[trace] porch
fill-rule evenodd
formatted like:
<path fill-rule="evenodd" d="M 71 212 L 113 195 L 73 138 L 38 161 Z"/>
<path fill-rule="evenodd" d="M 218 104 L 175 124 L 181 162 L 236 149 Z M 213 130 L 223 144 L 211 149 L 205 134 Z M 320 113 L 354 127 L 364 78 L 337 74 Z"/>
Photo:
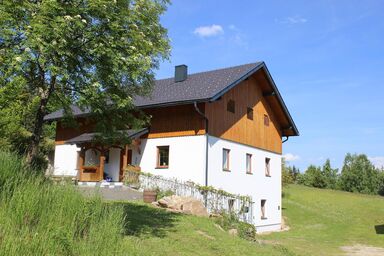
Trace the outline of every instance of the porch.
<path fill-rule="evenodd" d="M 70 144 L 75 145 L 80 148 L 77 155 L 77 168 L 78 172 L 77 177 L 80 182 L 99 182 L 103 181 L 112 182 L 122 182 L 125 168 L 132 163 L 132 151 L 136 150 L 140 152 L 141 136 L 145 135 L 148 131 L 148 129 L 142 129 L 140 130 L 130 130 L 124 131 L 126 134 L 132 141 L 130 145 L 100 145 L 93 143 L 93 140 L 96 135 L 95 133 L 85 133 L 66 141 L 66 144 Z"/>

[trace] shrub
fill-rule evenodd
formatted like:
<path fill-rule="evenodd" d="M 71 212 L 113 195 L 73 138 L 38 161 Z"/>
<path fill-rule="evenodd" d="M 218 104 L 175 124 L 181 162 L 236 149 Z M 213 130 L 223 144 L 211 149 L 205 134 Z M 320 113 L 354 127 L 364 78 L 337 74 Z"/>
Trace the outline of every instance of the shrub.
<path fill-rule="evenodd" d="M 157 200 L 162 199 L 160 198 L 171 196 L 176 194 L 171 190 L 170 189 L 166 190 L 161 190 L 160 188 L 156 188 L 157 196 Z"/>
<path fill-rule="evenodd" d="M 240 237 L 249 240 L 255 240 L 256 232 L 256 231 L 255 227 L 251 224 L 246 223 L 238 220 L 238 219 L 234 213 L 229 214 L 225 213 L 222 213 L 220 218 L 218 218 L 215 220 L 217 224 L 219 224 L 224 230 L 237 229 L 238 233 Z"/>

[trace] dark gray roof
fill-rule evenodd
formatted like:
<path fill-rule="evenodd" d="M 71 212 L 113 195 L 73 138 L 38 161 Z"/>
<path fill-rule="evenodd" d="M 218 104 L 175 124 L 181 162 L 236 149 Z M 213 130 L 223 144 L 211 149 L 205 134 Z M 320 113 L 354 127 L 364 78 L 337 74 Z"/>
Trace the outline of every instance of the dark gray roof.
<path fill-rule="evenodd" d="M 189 74 L 187 80 L 180 82 L 174 82 L 174 78 L 156 80 L 151 95 L 147 97 L 138 97 L 134 99 L 135 104 L 138 108 L 159 107 L 181 104 L 187 104 L 195 102 L 200 102 L 215 101 L 228 91 L 248 77 L 260 69 L 264 69 L 280 104 L 294 131 L 298 135 L 299 133 L 289 112 L 264 62 L 256 62 L 254 63 L 204 72 Z M 43 120 L 50 121 L 57 120 L 64 117 L 64 110 L 59 110 L 45 116 Z M 82 110 L 76 106 L 71 107 L 73 115 L 79 117 L 90 113 L 89 109 Z"/>
<path fill-rule="evenodd" d="M 87 142 L 91 142 L 95 137 L 98 134 L 96 133 L 85 133 L 64 142 L 67 144 L 79 144 Z M 145 129 L 135 130 L 129 130 L 123 131 L 126 135 L 127 136 L 132 139 L 137 138 L 147 133 L 148 133 L 148 128 L 143 128 Z"/>
<path fill-rule="evenodd" d="M 156 81 L 151 96 L 146 98 L 140 97 L 136 98 L 135 101 L 136 106 L 141 107 L 146 107 L 179 102 L 189 102 L 209 100 L 212 98 L 228 86 L 239 80 L 244 76 L 250 73 L 264 63 L 260 62 L 257 62 L 255 63 L 249 64 L 199 73 L 190 74 L 186 80 L 182 82 L 175 83 L 173 77 Z"/>
<path fill-rule="evenodd" d="M 237 82 L 241 82 L 243 77 L 252 73 L 264 63 L 262 62 L 258 62 L 249 64 L 199 73 L 190 74 L 186 80 L 182 82 L 175 83 L 173 77 L 166 79 L 156 80 L 151 95 L 148 97 L 138 97 L 134 100 L 137 107 L 142 108 L 154 106 L 158 106 L 171 105 L 181 103 L 208 101 L 227 87 Z M 61 119 L 64 115 L 64 111 L 61 109 L 45 116 L 45 121 Z M 71 109 L 74 116 L 79 116 L 88 114 L 91 110 L 87 109 L 82 110 L 76 106 L 71 106 Z"/>

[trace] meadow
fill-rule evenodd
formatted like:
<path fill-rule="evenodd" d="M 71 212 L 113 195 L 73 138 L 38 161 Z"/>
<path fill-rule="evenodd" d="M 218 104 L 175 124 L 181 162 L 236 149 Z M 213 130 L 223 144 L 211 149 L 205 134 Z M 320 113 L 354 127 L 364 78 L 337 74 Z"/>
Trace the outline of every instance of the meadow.
<path fill-rule="evenodd" d="M 359 245 L 384 248 L 384 199 L 379 196 L 364 195 L 332 190 L 318 189 L 297 185 L 291 185 L 284 188 L 283 213 L 290 228 L 290 231 L 259 235 L 252 241 L 231 235 L 216 224 L 212 219 L 172 213 L 138 202 L 105 202 L 99 197 L 86 198 L 81 195 L 74 185 L 68 184 L 57 185 L 43 177 L 40 171 L 32 169 L 25 165 L 23 160 L 8 152 L 0 152 L 0 255 L 345 255 L 340 247 Z"/>

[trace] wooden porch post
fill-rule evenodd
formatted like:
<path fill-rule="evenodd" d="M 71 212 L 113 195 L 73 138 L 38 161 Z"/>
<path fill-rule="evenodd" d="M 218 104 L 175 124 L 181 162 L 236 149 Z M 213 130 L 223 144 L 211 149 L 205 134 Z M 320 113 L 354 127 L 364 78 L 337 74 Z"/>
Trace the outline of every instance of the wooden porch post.
<path fill-rule="evenodd" d="M 125 145 L 123 149 L 121 149 L 120 162 L 120 168 L 119 177 L 119 181 L 122 181 L 123 179 L 125 167 L 126 169 L 128 162 L 128 145 Z"/>
<path fill-rule="evenodd" d="M 104 150 L 102 150 L 100 155 L 100 159 L 99 174 L 99 181 L 103 180 L 104 174 L 105 157 L 105 154 Z"/>
<path fill-rule="evenodd" d="M 77 168 L 78 172 L 78 180 L 82 181 L 83 170 L 85 155 L 85 151 L 84 147 L 81 147 L 80 153 L 79 151 L 78 154 Z"/>

